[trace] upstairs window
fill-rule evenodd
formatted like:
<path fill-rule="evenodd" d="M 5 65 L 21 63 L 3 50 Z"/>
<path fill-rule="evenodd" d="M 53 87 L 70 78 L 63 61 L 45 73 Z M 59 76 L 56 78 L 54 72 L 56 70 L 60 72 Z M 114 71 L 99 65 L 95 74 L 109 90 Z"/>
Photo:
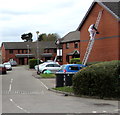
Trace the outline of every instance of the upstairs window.
<path fill-rule="evenodd" d="M 24 53 L 24 50 L 22 50 L 22 53 Z"/>
<path fill-rule="evenodd" d="M 69 43 L 66 43 L 66 49 L 69 49 Z"/>
<path fill-rule="evenodd" d="M 13 54 L 13 50 L 9 50 L 9 53 L 12 54 Z"/>
<path fill-rule="evenodd" d="M 18 54 L 20 54 L 20 50 L 18 50 Z"/>
<path fill-rule="evenodd" d="M 78 42 L 75 42 L 74 44 L 74 48 L 78 48 Z"/>

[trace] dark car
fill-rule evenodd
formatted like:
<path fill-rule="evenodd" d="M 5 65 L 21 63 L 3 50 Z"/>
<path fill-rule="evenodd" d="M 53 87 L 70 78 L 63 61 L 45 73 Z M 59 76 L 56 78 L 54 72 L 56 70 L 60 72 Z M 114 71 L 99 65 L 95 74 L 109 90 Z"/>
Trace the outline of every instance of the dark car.
<path fill-rule="evenodd" d="M 0 75 L 5 74 L 7 73 L 6 66 L 5 68 L 4 64 L 0 64 Z"/>
<path fill-rule="evenodd" d="M 60 72 L 65 72 L 63 73 L 68 72 L 77 72 L 81 69 L 87 66 L 83 65 L 84 64 L 64 64 L 66 65 L 62 65 L 59 71 Z"/>

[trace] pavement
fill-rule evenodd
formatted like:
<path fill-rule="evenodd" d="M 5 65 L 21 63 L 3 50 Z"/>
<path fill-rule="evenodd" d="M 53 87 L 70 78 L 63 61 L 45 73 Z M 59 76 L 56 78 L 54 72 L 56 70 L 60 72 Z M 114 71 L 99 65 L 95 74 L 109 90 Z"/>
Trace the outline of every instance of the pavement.
<path fill-rule="evenodd" d="M 45 85 L 47 89 L 55 88 L 56 86 L 56 79 L 54 78 L 40 78 L 40 75 L 37 75 L 37 72 L 33 72 L 33 77 L 37 78 L 38 79 Z"/>
<path fill-rule="evenodd" d="M 60 93 L 66 95 L 64 96 L 69 96 L 67 95 L 72 96 L 76 96 L 72 93 L 66 92 L 55 90 L 52 88 L 56 88 L 56 79 L 54 78 L 40 78 L 40 75 L 36 75 L 38 74 L 35 72 L 33 73 L 33 77 L 34 77 L 40 80 L 40 81 L 44 86 L 47 90 L 57 93 Z"/>

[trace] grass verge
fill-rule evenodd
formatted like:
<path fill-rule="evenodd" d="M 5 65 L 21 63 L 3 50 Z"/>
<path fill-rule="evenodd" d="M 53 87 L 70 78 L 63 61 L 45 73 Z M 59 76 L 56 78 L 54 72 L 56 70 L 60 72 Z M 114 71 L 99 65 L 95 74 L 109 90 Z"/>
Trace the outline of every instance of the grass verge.
<path fill-rule="evenodd" d="M 73 87 L 71 86 L 66 86 L 62 87 L 52 88 L 55 90 L 66 92 L 73 93 Z"/>
<path fill-rule="evenodd" d="M 40 74 L 40 77 L 43 78 L 55 78 L 57 76 L 54 74 Z"/>

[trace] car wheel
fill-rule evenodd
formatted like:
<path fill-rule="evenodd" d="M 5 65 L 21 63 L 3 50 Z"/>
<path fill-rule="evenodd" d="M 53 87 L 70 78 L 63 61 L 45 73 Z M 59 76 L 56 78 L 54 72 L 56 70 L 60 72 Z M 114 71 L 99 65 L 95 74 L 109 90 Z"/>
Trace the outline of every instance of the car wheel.
<path fill-rule="evenodd" d="M 40 75 L 40 73 L 41 72 L 37 71 L 37 74 Z"/>
<path fill-rule="evenodd" d="M 43 74 L 46 70 L 43 70 L 42 73 Z"/>

